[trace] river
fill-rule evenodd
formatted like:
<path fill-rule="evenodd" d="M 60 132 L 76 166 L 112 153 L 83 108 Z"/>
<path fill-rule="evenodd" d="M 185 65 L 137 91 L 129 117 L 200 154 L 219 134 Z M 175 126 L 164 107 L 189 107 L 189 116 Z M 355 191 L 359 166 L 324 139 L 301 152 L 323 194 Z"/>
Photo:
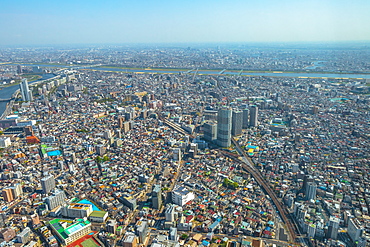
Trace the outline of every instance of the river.
<path fill-rule="evenodd" d="M 282 72 L 278 71 L 266 72 L 246 72 L 242 71 L 241 75 L 246 76 L 260 76 L 273 77 L 308 78 L 322 78 L 345 79 L 370 79 L 370 73 L 334 73 L 310 72 Z M 183 73 L 187 71 L 187 69 L 179 69 L 151 68 L 146 68 L 141 69 L 135 68 L 113 68 L 95 67 L 93 68 L 87 68 L 89 69 L 103 71 L 110 71 L 140 73 L 167 73 L 172 74 Z M 40 64 L 22 64 L 22 66 L 31 66 L 50 67 L 54 67 L 76 69 L 82 69 L 85 67 L 83 65 L 79 66 L 54 65 Z M 214 70 L 207 70 L 203 69 L 198 71 L 199 74 L 208 75 L 216 75 L 220 74 L 221 70 L 218 71 Z M 226 75 L 237 75 L 241 72 L 238 71 L 226 70 L 221 74 Z M 316 66 L 326 61 L 318 61 L 314 64 Z M 191 73 L 195 73 L 195 70 L 192 70 Z"/>
<path fill-rule="evenodd" d="M 306 69 L 311 70 L 315 70 L 315 69 L 323 67 L 325 62 L 327 61 L 316 61 L 312 63 L 314 64 L 305 68 Z"/>
<path fill-rule="evenodd" d="M 232 75 L 255 76 L 278 77 L 303 78 L 344 79 L 370 79 L 370 74 L 350 73 L 317 73 L 313 72 L 309 73 L 287 72 L 242 72 L 230 71 L 226 70 L 221 74 L 226 75 Z M 145 69 L 129 68 L 109 68 L 95 67 L 91 70 L 110 71 L 138 73 L 171 73 L 169 74 L 185 73 L 187 70 L 173 69 L 161 69 L 149 68 Z M 10 98 L 13 93 L 18 89 L 19 89 L 19 85 L 14 85 L 0 90 L 0 98 Z M 58 65 L 36 64 L 22 64 L 22 66 L 31 66 L 50 67 L 54 67 L 76 69 L 83 69 L 85 66 L 72 66 Z M 222 71 L 208 70 L 199 70 L 198 73 L 204 75 L 218 75 Z M 0 102 L 0 117 L 5 110 L 7 102 Z M 44 74 L 42 78 L 32 83 L 42 80 L 49 79 L 56 75 L 52 74 Z M 195 70 L 192 70 L 191 73 L 195 73 Z M 317 62 L 323 62 L 322 60 Z"/>
<path fill-rule="evenodd" d="M 3 99 L 11 98 L 11 97 L 15 91 L 19 89 L 19 85 L 12 85 L 14 86 L 5 87 L 0 90 L 0 98 Z M 33 83 L 43 80 L 49 79 L 55 76 L 54 74 L 43 74 L 41 79 L 38 80 L 30 82 L 30 86 Z M 9 101 L 5 101 L 7 102 L 0 102 L 0 116 L 2 115 L 6 108 L 6 106 Z"/>
<path fill-rule="evenodd" d="M 370 79 L 370 74 L 352 74 L 320 73 L 304 73 L 282 72 L 241 72 L 243 73 L 232 71 L 227 71 L 227 70 L 221 74 L 226 75 L 237 75 L 239 74 L 245 76 L 256 76 L 275 77 L 279 77 L 302 78 L 322 78 L 343 79 Z M 172 74 L 181 72 L 183 73 L 187 71 L 151 69 L 128 69 L 106 68 L 93 68 L 93 70 L 108 71 L 134 72 L 139 73 L 168 73 Z M 222 71 L 204 70 L 199 70 L 198 73 L 202 75 L 218 75 Z M 194 71 L 190 72 L 194 74 Z"/>

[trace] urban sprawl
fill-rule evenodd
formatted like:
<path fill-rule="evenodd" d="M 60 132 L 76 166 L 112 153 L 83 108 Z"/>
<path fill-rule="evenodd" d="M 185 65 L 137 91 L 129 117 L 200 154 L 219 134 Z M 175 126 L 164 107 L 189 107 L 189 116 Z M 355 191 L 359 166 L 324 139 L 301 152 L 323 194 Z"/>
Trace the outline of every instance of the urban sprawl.
<path fill-rule="evenodd" d="M 0 97 L 8 105 L 0 121 L 1 134 L 0 139 L 0 246 L 77 246 L 172 247 L 221 246 L 225 247 L 262 246 L 370 246 L 370 179 L 369 175 L 370 125 L 370 80 L 360 76 L 370 74 L 369 49 L 312 47 L 308 49 L 282 47 L 175 47 L 107 47 L 81 48 L 4 48 L 0 50 Z M 275 71 L 277 76 L 247 76 L 240 73 L 226 74 L 226 70 Z M 321 73 L 358 73 L 358 79 L 321 77 Z M 313 77 L 286 77 L 278 73 L 309 72 Z M 16 84 L 16 90 L 7 96 L 1 93 Z M 200 70 L 211 70 L 217 73 L 207 74 Z M 154 68 L 161 69 L 160 73 L 150 71 Z"/>

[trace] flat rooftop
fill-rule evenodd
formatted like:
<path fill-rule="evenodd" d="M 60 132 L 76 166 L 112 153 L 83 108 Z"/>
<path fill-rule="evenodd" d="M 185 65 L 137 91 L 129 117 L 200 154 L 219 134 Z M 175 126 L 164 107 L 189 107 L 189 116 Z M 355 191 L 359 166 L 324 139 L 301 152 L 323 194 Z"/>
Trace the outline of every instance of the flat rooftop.
<path fill-rule="evenodd" d="M 107 212 L 105 211 L 94 211 L 88 216 L 91 217 L 102 217 L 100 218 L 104 217 Z"/>
<path fill-rule="evenodd" d="M 70 204 L 69 208 L 73 209 L 82 210 L 86 210 L 91 207 L 92 209 L 92 205 L 88 204 L 77 203 L 73 204 Z"/>
<path fill-rule="evenodd" d="M 67 224 L 71 221 L 67 221 L 59 219 L 54 219 L 50 221 L 49 220 L 50 225 L 55 229 L 63 239 L 67 239 L 69 236 L 70 235 L 74 233 L 90 223 L 89 221 L 85 221 L 81 219 L 78 219 L 77 222 L 76 222 L 69 226 L 65 228 L 62 225 L 62 223 L 67 222 Z"/>

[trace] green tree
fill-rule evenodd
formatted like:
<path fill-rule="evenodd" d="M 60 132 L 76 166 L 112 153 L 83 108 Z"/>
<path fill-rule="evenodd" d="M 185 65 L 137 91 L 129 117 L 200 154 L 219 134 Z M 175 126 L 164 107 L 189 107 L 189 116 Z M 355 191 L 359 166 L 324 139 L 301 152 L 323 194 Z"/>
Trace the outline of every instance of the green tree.
<path fill-rule="evenodd" d="M 103 158 L 99 156 L 96 157 L 96 162 L 98 163 L 102 163 L 103 162 Z"/>
<path fill-rule="evenodd" d="M 184 233 L 184 234 L 181 235 L 181 239 L 185 240 L 186 239 L 190 236 L 188 235 Z"/>

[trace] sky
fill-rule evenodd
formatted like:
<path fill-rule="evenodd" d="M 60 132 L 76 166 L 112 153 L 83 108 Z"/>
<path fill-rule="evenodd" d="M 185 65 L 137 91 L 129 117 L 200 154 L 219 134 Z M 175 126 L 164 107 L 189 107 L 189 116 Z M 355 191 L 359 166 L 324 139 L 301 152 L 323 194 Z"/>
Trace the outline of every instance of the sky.
<path fill-rule="evenodd" d="M 0 0 L 0 45 L 38 45 L 61 44 L 113 44 L 136 43 L 189 43 L 258 42 L 326 42 L 349 41 L 370 41 L 370 0 L 225 0 L 94 0 Z"/>

